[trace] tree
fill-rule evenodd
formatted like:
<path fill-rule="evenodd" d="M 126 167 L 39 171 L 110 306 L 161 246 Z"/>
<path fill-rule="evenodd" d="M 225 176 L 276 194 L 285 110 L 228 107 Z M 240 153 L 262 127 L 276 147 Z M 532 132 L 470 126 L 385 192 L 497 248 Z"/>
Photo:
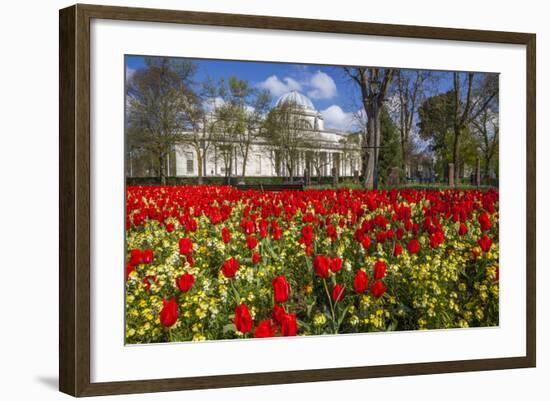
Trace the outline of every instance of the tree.
<path fill-rule="evenodd" d="M 399 129 L 399 135 L 401 158 L 401 170 L 405 173 L 408 159 L 412 149 L 411 133 L 414 125 L 414 119 L 417 108 L 424 98 L 424 85 L 431 75 L 429 71 L 415 70 L 397 70 L 395 74 L 395 93 L 397 101 L 394 106 L 396 115 L 394 119 Z"/>
<path fill-rule="evenodd" d="M 229 180 L 239 157 L 241 161 L 240 175 L 245 178 L 251 144 L 262 134 L 261 130 L 264 116 L 268 109 L 271 100 L 267 91 L 258 90 L 250 86 L 247 81 L 231 76 L 227 82 L 221 78 L 216 85 L 210 81 L 205 85 L 209 106 L 212 110 L 207 125 L 207 129 L 212 135 L 212 139 L 216 142 L 218 158 L 224 166 L 225 175 Z"/>
<path fill-rule="evenodd" d="M 454 96 L 453 109 L 453 131 L 452 154 L 452 160 L 455 166 L 455 183 L 459 179 L 459 170 L 457 167 L 459 164 L 459 159 L 460 139 L 472 121 L 489 106 L 498 93 L 498 77 L 494 74 L 488 74 L 480 75 L 481 80 L 477 80 L 478 87 L 474 89 L 474 83 L 477 76 L 474 72 L 465 73 L 457 72 L 453 72 L 453 92 Z"/>
<path fill-rule="evenodd" d="M 143 152 L 150 155 L 156 161 L 154 168 L 161 183 L 166 184 L 166 162 L 169 154 L 173 151 L 175 144 L 182 142 L 184 130 L 189 126 L 189 110 L 196 101 L 196 96 L 187 84 L 193 71 L 192 67 L 188 63 L 179 63 L 180 67 L 187 66 L 185 71 L 176 69 L 177 64 L 168 59 L 162 58 L 153 60 L 148 58 L 148 66 L 135 72 L 126 87 L 127 97 L 127 126 L 128 142 L 131 149 Z"/>
<path fill-rule="evenodd" d="M 354 171 L 358 168 L 355 164 L 356 159 L 358 154 L 360 154 L 361 146 L 360 147 L 361 132 L 357 133 L 352 133 L 347 135 L 339 141 L 343 146 L 343 150 L 342 154 L 343 162 L 349 166 L 350 170 L 349 176 L 354 176 Z"/>
<path fill-rule="evenodd" d="M 197 157 L 198 170 L 198 183 L 202 185 L 205 172 L 203 168 L 211 143 L 212 145 L 213 133 L 209 126 L 208 115 L 201 104 L 198 102 L 193 102 L 189 108 L 188 114 L 189 118 L 189 132 L 185 137 L 184 141 L 193 147 L 193 148 Z"/>
<path fill-rule="evenodd" d="M 263 121 L 271 103 L 271 97 L 268 90 L 258 90 L 254 88 L 250 88 L 246 81 L 237 80 L 234 82 L 230 81 L 230 86 L 235 86 L 239 89 L 236 93 L 240 94 L 239 99 L 244 95 L 243 101 L 237 104 L 237 115 L 244 120 L 244 130 L 238 130 L 236 133 L 238 140 L 238 152 L 241 158 L 242 163 L 241 168 L 241 177 L 245 179 L 251 144 L 255 142 L 262 134 Z"/>
<path fill-rule="evenodd" d="M 234 162 L 236 158 L 236 145 L 235 132 L 240 129 L 244 129 L 244 122 L 235 115 L 233 106 L 225 101 L 228 96 L 228 88 L 225 81 L 222 77 L 215 83 L 211 78 L 207 78 L 202 86 L 202 91 L 206 110 L 204 120 L 204 130 L 213 144 L 215 144 L 215 152 L 213 156 L 216 162 L 221 162 L 224 174 L 229 184 L 234 168 Z"/>
<path fill-rule="evenodd" d="M 309 124 L 305 120 L 301 118 L 301 110 L 300 106 L 292 102 L 284 102 L 271 110 L 268 114 L 264 124 L 264 128 L 266 133 L 266 139 L 271 145 L 276 155 L 276 168 L 281 175 L 281 166 L 285 166 L 291 184 L 294 179 L 298 160 L 303 149 L 306 148 L 311 141 L 311 134 Z"/>
<path fill-rule="evenodd" d="M 380 116 L 380 128 L 381 134 L 380 149 L 380 153 L 378 165 L 378 172 L 381 183 L 382 182 L 387 184 L 392 168 L 402 166 L 402 156 L 400 150 L 400 131 L 390 117 L 388 112 L 385 107 L 383 107 Z"/>
<path fill-rule="evenodd" d="M 495 165 L 498 170 L 498 155 L 499 133 L 499 122 L 498 115 L 488 108 L 485 108 L 472 122 L 472 129 L 474 134 L 478 140 L 482 159 L 483 177 L 485 180 L 489 180 L 492 165 L 497 157 Z"/>
<path fill-rule="evenodd" d="M 367 117 L 367 125 L 364 137 L 362 155 L 362 173 L 365 187 L 372 188 L 376 186 L 375 175 L 375 166 L 378 161 L 380 141 L 380 115 L 383 103 L 386 101 L 386 97 L 395 69 L 381 68 L 355 67 L 343 67 L 346 74 L 356 85 L 360 89 L 361 97 L 361 102 Z"/>
<path fill-rule="evenodd" d="M 313 140 L 308 147 L 309 150 L 306 153 L 307 165 L 315 171 L 315 175 L 319 184 L 321 183 L 321 178 L 325 169 L 329 164 L 329 159 L 326 152 L 323 152 L 324 144 L 319 140 Z"/>
<path fill-rule="evenodd" d="M 442 177 L 446 176 L 446 168 L 452 159 L 451 146 L 452 139 L 451 134 L 453 127 L 454 99 L 455 99 L 453 91 L 449 91 L 438 95 L 427 98 L 418 108 L 418 126 L 419 130 L 418 134 L 421 139 L 430 143 L 431 150 L 435 153 L 437 162 L 437 169 Z"/>

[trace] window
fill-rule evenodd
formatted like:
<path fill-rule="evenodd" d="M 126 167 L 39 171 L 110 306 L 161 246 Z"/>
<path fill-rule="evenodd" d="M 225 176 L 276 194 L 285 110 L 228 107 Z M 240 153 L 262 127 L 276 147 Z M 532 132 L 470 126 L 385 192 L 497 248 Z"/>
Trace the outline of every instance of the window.
<path fill-rule="evenodd" d="M 193 153 L 191 152 L 186 152 L 185 157 L 186 155 L 186 167 L 187 173 L 194 173 L 194 162 Z"/>
<path fill-rule="evenodd" d="M 257 158 L 256 165 L 256 169 L 255 173 L 258 175 L 260 175 L 262 171 L 261 168 L 261 155 L 258 155 Z"/>

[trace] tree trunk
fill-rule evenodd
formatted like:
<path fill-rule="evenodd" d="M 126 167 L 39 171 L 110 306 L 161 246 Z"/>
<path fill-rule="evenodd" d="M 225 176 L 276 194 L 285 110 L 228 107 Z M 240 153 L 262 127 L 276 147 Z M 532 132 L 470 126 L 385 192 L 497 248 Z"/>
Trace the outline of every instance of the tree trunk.
<path fill-rule="evenodd" d="M 406 170 L 407 159 L 406 150 L 406 145 L 405 140 L 402 136 L 401 143 L 401 153 L 402 157 L 401 164 L 401 169 L 404 174 Z"/>
<path fill-rule="evenodd" d="M 198 172 L 198 184 L 203 184 L 203 157 L 201 154 L 200 149 L 198 152 L 197 150 L 197 154 Z"/>
<path fill-rule="evenodd" d="M 377 124 L 377 120 L 379 117 L 379 113 L 371 109 L 368 114 L 367 135 L 367 148 L 364 149 L 365 156 L 363 161 L 364 165 L 363 168 L 364 172 L 364 184 L 366 189 L 373 189 L 374 185 L 374 169 L 378 152 L 376 146 L 379 146 L 380 139 L 379 124 Z"/>
<path fill-rule="evenodd" d="M 242 170 L 242 178 L 245 178 L 246 174 L 247 161 L 248 157 L 249 150 L 247 145 L 243 155 Z"/>
<path fill-rule="evenodd" d="M 287 166 L 289 178 L 289 183 L 291 183 L 292 184 L 294 180 L 293 171 L 293 164 L 291 160 L 290 163 L 287 163 Z"/>
<path fill-rule="evenodd" d="M 374 154 L 373 169 L 373 188 L 378 190 L 379 178 L 379 165 L 378 165 L 380 149 L 381 140 L 381 136 L 379 120 L 379 110 L 377 110 L 375 118 L 375 146 L 376 146 Z"/>
<path fill-rule="evenodd" d="M 487 156 L 485 158 L 485 164 L 484 168 L 483 177 L 486 181 L 486 184 L 489 184 L 489 177 L 490 165 L 491 157 Z"/>
<path fill-rule="evenodd" d="M 159 155 L 159 177 L 161 185 L 166 185 L 166 180 L 164 168 L 165 168 L 164 160 L 164 156 L 163 155 Z"/>
<path fill-rule="evenodd" d="M 454 171 L 454 175 L 455 183 L 458 183 L 459 179 L 459 167 L 458 169 L 459 163 L 459 141 L 461 130 L 461 128 L 455 128 L 454 136 L 453 141 L 453 148 L 452 150 L 453 154 L 453 158 L 452 160 L 455 167 Z"/>

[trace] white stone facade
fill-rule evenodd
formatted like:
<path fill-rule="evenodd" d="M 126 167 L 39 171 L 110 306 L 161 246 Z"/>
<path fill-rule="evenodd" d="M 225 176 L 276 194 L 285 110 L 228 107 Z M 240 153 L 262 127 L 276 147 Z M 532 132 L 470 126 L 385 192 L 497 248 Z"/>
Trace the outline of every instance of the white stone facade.
<path fill-rule="evenodd" d="M 300 152 L 293 176 L 299 177 L 304 175 L 304 169 L 309 168 L 311 177 L 332 175 L 333 167 L 336 167 L 340 176 L 353 176 L 355 171 L 360 170 L 360 150 L 358 142 L 354 143 L 348 140 L 352 134 L 335 130 L 325 129 L 323 119 L 320 113 L 316 111 L 311 101 L 305 96 L 297 92 L 293 91 L 284 95 L 276 102 L 275 107 L 288 101 L 300 106 L 299 118 L 306 122 L 304 129 L 308 131 L 308 135 L 314 143 L 311 148 L 307 147 Z M 249 154 L 247 160 L 245 177 L 267 177 L 288 176 L 283 165 L 278 166 L 276 154 L 277 150 L 263 139 L 259 139 L 250 145 Z M 203 162 L 203 174 L 206 178 L 210 176 L 219 177 L 229 176 L 237 177 L 242 175 L 243 162 L 236 148 L 232 159 L 230 175 L 225 171 L 224 164 L 217 155 L 218 150 L 215 142 L 208 145 L 207 156 Z M 190 144 L 178 144 L 175 149 L 175 175 L 182 177 L 196 177 L 199 171 L 197 154 L 195 148 Z M 311 159 L 315 153 L 317 163 L 313 166 Z"/>

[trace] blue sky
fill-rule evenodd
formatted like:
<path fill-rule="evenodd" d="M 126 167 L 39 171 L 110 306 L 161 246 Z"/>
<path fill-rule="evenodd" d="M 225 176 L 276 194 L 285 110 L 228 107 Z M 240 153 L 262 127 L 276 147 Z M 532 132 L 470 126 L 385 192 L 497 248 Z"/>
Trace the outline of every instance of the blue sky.
<path fill-rule="evenodd" d="M 354 84 L 345 76 L 341 68 L 332 66 L 260 62 L 199 59 L 190 59 L 195 62 L 198 68 L 193 80 L 197 82 L 203 81 L 209 76 L 216 81 L 220 78 L 228 78 L 232 76 L 248 81 L 251 86 L 267 89 L 271 94 L 274 102 L 283 94 L 291 90 L 296 90 L 308 96 L 316 108 L 323 116 L 326 127 L 347 130 L 351 129 L 354 120 L 353 115 L 361 108 Z M 144 56 L 126 56 L 126 70 L 129 75 L 135 70 L 145 67 Z M 439 84 L 441 90 L 447 90 L 450 86 L 450 81 L 445 79 Z"/>

